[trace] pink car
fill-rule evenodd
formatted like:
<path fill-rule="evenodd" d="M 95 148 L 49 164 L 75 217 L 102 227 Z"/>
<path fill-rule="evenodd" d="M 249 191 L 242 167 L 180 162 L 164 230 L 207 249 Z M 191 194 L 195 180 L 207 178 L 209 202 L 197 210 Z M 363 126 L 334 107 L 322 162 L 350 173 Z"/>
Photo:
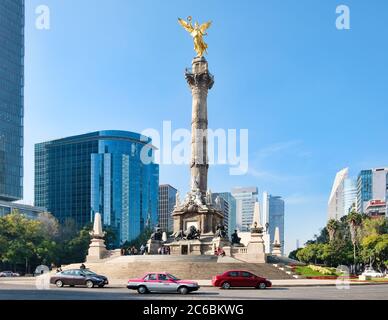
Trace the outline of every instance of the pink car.
<path fill-rule="evenodd" d="M 142 278 L 134 279 L 128 279 L 127 289 L 137 290 L 139 294 L 145 294 L 151 292 L 162 292 L 186 294 L 195 291 L 197 291 L 200 287 L 197 282 L 189 281 L 185 280 L 181 280 L 168 273 L 164 272 L 153 272 L 145 274 Z"/>

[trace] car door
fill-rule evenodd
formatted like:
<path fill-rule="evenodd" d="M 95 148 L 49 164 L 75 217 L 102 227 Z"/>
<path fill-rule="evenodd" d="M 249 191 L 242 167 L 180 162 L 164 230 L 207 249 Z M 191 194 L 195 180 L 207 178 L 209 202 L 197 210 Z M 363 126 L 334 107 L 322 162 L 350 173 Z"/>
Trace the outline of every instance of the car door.
<path fill-rule="evenodd" d="M 244 272 L 246 271 L 242 272 L 241 273 L 241 287 L 250 287 L 254 286 L 253 281 L 254 283 L 254 276 L 249 272 Z"/>
<path fill-rule="evenodd" d="M 233 287 L 238 287 L 239 285 L 239 278 L 240 276 L 238 271 L 231 271 L 226 274 L 226 277 L 225 281 L 230 283 L 229 284 Z"/>
<path fill-rule="evenodd" d="M 160 284 L 159 283 L 158 279 L 158 275 L 154 273 L 149 273 L 144 279 L 144 283 L 149 291 L 159 291 Z"/>
<path fill-rule="evenodd" d="M 176 291 L 176 285 L 174 281 L 165 274 L 158 274 L 158 284 L 159 290 L 157 291 L 164 292 L 169 292 Z"/>
<path fill-rule="evenodd" d="M 85 285 L 86 281 L 86 277 L 84 273 L 80 270 L 75 270 L 73 271 L 73 275 L 72 282 L 73 280 L 73 285 Z"/>

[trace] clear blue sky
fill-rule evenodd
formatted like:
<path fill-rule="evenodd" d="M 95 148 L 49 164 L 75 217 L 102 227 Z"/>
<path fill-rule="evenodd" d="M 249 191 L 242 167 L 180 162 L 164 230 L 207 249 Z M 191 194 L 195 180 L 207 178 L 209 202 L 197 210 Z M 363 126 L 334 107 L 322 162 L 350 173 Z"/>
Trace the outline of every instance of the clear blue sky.
<path fill-rule="evenodd" d="M 388 165 L 387 131 L 388 80 L 387 1 L 282 0 L 238 1 L 201 0 L 191 1 L 169 0 L 44 0 L 51 10 L 51 31 L 35 30 L 35 8 L 42 4 L 42 0 L 27 0 L 26 5 L 25 153 L 25 200 L 33 201 L 33 147 L 35 143 L 96 130 L 115 129 L 139 132 L 147 128 L 161 129 L 163 120 L 172 120 L 174 128 L 190 128 L 191 96 L 183 76 L 184 67 L 189 66 L 194 55 L 192 40 L 177 23 L 177 18 L 191 15 L 201 22 L 211 19 L 214 23 L 207 38 L 209 45 L 208 62 L 217 82 L 209 97 L 210 128 L 249 128 L 249 155 L 250 173 L 244 176 L 229 176 L 227 166 L 211 167 L 210 184 L 213 191 L 226 191 L 235 186 L 257 186 L 260 192 L 266 191 L 286 198 L 286 250 L 294 249 L 297 238 L 304 243 L 325 224 L 328 198 L 335 173 L 348 165 L 355 176 L 361 168 Z M 183 192 L 188 189 L 189 173 L 187 166 L 161 166 L 160 183 L 171 183 Z M 351 12 L 351 31 L 340 31 L 335 28 L 335 9 L 338 4 L 349 4 Z"/>

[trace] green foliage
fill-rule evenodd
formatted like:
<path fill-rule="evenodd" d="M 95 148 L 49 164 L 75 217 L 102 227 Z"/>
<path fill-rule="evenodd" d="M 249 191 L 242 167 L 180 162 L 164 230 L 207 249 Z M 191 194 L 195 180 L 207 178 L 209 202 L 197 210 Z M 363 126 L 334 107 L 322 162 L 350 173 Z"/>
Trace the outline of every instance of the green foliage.
<path fill-rule="evenodd" d="M 290 252 L 288 258 L 295 260 L 298 260 L 297 255 L 297 253 L 301 250 L 303 249 L 301 248 L 299 248 L 295 250 Z"/>
<path fill-rule="evenodd" d="M 334 240 L 335 235 L 339 228 L 339 223 L 338 221 L 334 219 L 330 219 L 327 224 L 326 228 L 328 232 L 330 240 L 330 241 Z"/>
<path fill-rule="evenodd" d="M 338 221 L 330 220 L 325 228 L 322 229 L 319 235 L 315 235 L 313 240 L 307 241 L 305 247 L 291 253 L 298 260 L 307 264 L 322 264 L 335 267 L 341 264 L 348 265 L 353 263 L 362 262 L 368 264 L 370 263 L 379 268 L 384 266 L 388 267 L 387 263 L 388 259 L 388 221 L 385 217 L 375 218 L 373 219 L 365 215 L 361 215 L 353 211 L 347 216 L 343 217 Z M 325 239 L 326 235 L 330 236 Z"/>
<path fill-rule="evenodd" d="M 31 262 L 39 261 L 40 262 L 50 257 L 50 253 L 56 245 L 50 239 L 46 231 L 43 222 L 29 219 L 15 211 L 10 214 L 0 218 L 0 261 L 3 265 L 13 267 L 14 270 L 18 267 L 24 266 L 23 271 L 28 272 Z"/>
<path fill-rule="evenodd" d="M 105 234 L 104 241 L 105 239 L 105 244 L 107 249 L 110 250 L 114 249 L 116 247 L 117 237 L 117 233 L 115 228 L 109 226 L 105 226 L 104 228 Z"/>
<path fill-rule="evenodd" d="M 321 262 L 321 256 L 323 252 L 324 246 L 324 244 L 312 243 L 303 248 L 296 253 L 296 256 L 299 261 L 306 263 L 310 263 L 312 262 L 317 264 L 317 263 Z"/>
<path fill-rule="evenodd" d="M 90 224 L 79 231 L 74 238 L 62 242 L 57 253 L 55 261 L 55 265 L 68 264 L 77 262 L 81 262 L 85 261 L 91 239 L 90 232 L 92 229 Z"/>
<path fill-rule="evenodd" d="M 365 237 L 362 241 L 362 247 L 361 254 L 362 260 L 366 263 L 376 264 L 380 269 L 383 265 L 388 266 L 386 262 L 388 259 L 388 234 L 376 235 L 378 234 L 373 234 Z"/>
<path fill-rule="evenodd" d="M 89 231 L 92 229 L 90 225 L 79 231 L 75 230 L 75 224 L 69 220 L 62 229 L 55 218 L 49 214 L 42 214 L 35 220 L 29 219 L 15 211 L 10 214 L 0 218 L 0 269 L 10 269 L 21 272 L 30 273 L 40 264 L 51 265 L 52 263 L 58 265 L 85 261 L 90 241 Z"/>

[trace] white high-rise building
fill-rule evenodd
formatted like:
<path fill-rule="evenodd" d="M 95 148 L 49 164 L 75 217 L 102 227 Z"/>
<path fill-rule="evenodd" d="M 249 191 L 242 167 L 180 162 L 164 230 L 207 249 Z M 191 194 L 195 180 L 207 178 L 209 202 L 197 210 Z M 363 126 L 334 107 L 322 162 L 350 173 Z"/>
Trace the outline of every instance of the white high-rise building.
<path fill-rule="evenodd" d="M 357 187 L 355 181 L 349 178 L 349 169 L 345 168 L 338 172 L 336 175 L 331 192 L 328 203 L 328 220 L 333 219 L 338 220 L 343 216 L 348 214 L 351 208 L 356 201 L 357 197 Z"/>
<path fill-rule="evenodd" d="M 344 195 L 344 211 L 343 215 L 347 215 L 351 210 L 353 208 L 356 206 L 357 196 L 357 182 L 355 179 L 347 178 L 344 181 L 344 191 L 343 189 Z"/>
<path fill-rule="evenodd" d="M 258 191 L 257 187 L 248 187 L 244 188 L 240 187 L 232 189 L 232 195 L 236 201 L 236 226 L 240 231 L 244 232 L 249 230 L 253 222 L 253 219 L 255 203 L 258 202 L 257 195 L 258 195 Z"/>

